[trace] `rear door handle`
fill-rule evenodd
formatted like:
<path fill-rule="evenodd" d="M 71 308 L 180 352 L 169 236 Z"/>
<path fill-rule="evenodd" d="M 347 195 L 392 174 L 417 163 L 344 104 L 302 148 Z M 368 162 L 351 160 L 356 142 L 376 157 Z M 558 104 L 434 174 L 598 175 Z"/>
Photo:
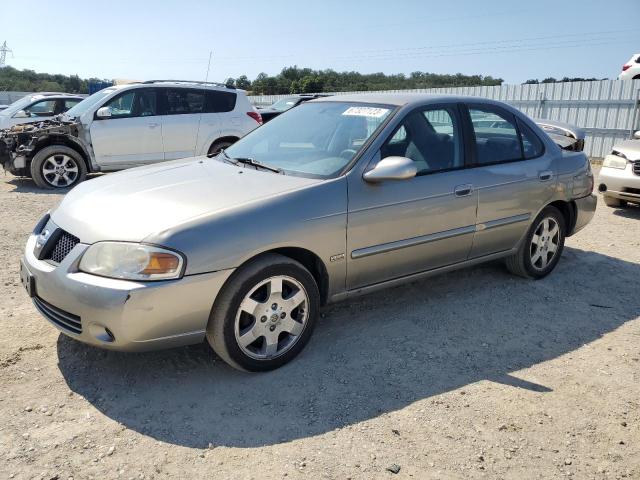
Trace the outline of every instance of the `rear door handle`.
<path fill-rule="evenodd" d="M 161 124 L 157 123 L 150 123 L 149 122 L 148 127 L 152 129 L 157 127 Z"/>
<path fill-rule="evenodd" d="M 458 197 L 462 197 L 467 196 L 471 194 L 473 190 L 473 185 L 469 184 L 462 184 L 464 185 L 459 185 L 454 188 L 454 194 Z"/>
<path fill-rule="evenodd" d="M 553 174 L 553 172 L 549 171 L 544 171 L 539 173 L 539 180 L 542 181 L 546 181 L 552 178 Z"/>

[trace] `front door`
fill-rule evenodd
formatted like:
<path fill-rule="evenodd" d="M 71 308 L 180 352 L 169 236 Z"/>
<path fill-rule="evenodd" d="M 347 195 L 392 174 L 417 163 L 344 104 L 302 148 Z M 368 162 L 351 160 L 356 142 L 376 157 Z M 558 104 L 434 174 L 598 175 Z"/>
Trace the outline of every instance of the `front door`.
<path fill-rule="evenodd" d="M 156 162 L 164 160 L 161 118 L 157 113 L 156 89 L 129 89 L 109 100 L 103 107 L 109 107 L 111 117 L 93 119 L 90 129 L 90 134 L 97 163 L 106 169 L 114 169 Z"/>
<path fill-rule="evenodd" d="M 371 184 L 356 176 L 349 176 L 349 202 L 347 240 L 348 257 L 347 270 L 347 289 L 354 289 L 463 261 L 468 257 L 475 229 L 477 198 L 470 170 L 464 169 L 465 159 L 462 137 L 461 118 L 457 105 L 442 105 L 416 110 L 408 114 L 372 161 L 372 165 L 389 156 L 404 156 L 415 161 L 418 172 L 416 177 L 405 180 L 396 180 Z"/>
<path fill-rule="evenodd" d="M 549 202 L 553 195 L 556 183 L 556 177 L 553 171 L 553 161 L 551 155 L 544 155 L 543 143 L 525 123 L 516 119 L 513 114 L 493 105 L 469 105 L 470 119 L 475 138 L 475 167 L 470 170 L 474 172 L 474 183 L 478 192 L 478 207 L 477 232 L 474 239 L 471 257 L 475 258 L 512 249 L 524 235 L 533 218 L 541 208 Z"/>

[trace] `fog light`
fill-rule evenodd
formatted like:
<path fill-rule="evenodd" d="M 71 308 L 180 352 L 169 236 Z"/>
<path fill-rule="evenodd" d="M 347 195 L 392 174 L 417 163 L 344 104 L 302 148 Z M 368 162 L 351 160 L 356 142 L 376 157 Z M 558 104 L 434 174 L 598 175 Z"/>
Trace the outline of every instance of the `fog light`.
<path fill-rule="evenodd" d="M 601 192 L 606 192 L 607 190 L 607 186 L 604 184 L 600 184 L 598 188 L 598 191 Z"/>

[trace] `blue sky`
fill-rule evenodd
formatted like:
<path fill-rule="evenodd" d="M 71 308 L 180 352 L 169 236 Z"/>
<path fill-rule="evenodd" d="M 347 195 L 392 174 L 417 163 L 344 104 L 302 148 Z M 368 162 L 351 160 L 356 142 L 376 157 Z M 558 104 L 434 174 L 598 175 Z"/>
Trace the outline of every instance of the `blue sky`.
<path fill-rule="evenodd" d="M 113 0 L 108 2 L 59 0 L 1 2 L 0 43 L 5 39 L 15 54 L 6 63 L 20 69 L 27 68 L 42 72 L 140 80 L 157 78 L 203 79 L 206 73 L 209 52 L 214 51 L 209 79 L 220 80 L 245 74 L 252 80 L 260 71 L 276 75 L 283 67 L 293 65 L 365 72 L 408 73 L 415 71 L 493 75 L 511 83 L 520 83 L 529 78 L 560 77 L 617 77 L 623 63 L 640 50 L 640 0 L 537 0 L 533 1 L 471 0 L 421 1 L 417 0 L 355 1 L 324 0 L 305 6 L 305 2 L 284 0 L 232 2 L 226 1 L 183 0 L 179 1 Z"/>

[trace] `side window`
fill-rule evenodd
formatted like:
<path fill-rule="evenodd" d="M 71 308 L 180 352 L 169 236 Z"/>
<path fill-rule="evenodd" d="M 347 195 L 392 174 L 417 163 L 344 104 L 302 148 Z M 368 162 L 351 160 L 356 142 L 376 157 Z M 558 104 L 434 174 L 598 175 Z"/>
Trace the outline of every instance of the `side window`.
<path fill-rule="evenodd" d="M 531 128 L 527 126 L 524 122 L 517 120 L 518 126 L 519 127 L 522 139 L 522 143 L 525 159 L 529 159 L 538 157 L 542 155 L 544 151 L 544 147 L 542 142 L 539 137 L 535 134 Z"/>
<path fill-rule="evenodd" d="M 33 116 L 50 116 L 54 115 L 56 104 L 56 100 L 43 100 L 33 104 L 25 109 Z"/>
<path fill-rule="evenodd" d="M 464 163 L 461 137 L 457 113 L 454 108 L 444 107 L 412 112 L 406 116 L 401 124 L 381 148 L 381 158 L 392 156 L 402 156 L 412 159 L 416 164 L 419 175 L 462 167 Z"/>
<path fill-rule="evenodd" d="M 520 141 L 514 118 L 510 113 L 501 111 L 497 108 L 481 106 L 470 106 L 469 111 L 475 135 L 476 145 L 476 161 L 480 164 L 484 164 L 523 159 Z"/>
<path fill-rule="evenodd" d="M 64 111 L 66 111 L 78 104 L 80 101 L 81 100 L 73 99 L 68 99 L 64 100 Z"/>
<path fill-rule="evenodd" d="M 103 107 L 108 107 L 111 112 L 111 118 L 126 118 L 157 115 L 156 91 L 149 89 L 134 89 L 126 92 L 108 101 Z"/>
<path fill-rule="evenodd" d="M 166 89 L 166 115 L 195 114 L 203 112 L 205 101 L 205 94 L 203 90 L 193 90 L 189 89 L 175 88 L 175 89 Z"/>
<path fill-rule="evenodd" d="M 211 90 L 206 90 L 206 98 L 205 113 L 215 113 L 230 112 L 234 110 L 236 103 L 237 94 L 231 92 Z"/>

